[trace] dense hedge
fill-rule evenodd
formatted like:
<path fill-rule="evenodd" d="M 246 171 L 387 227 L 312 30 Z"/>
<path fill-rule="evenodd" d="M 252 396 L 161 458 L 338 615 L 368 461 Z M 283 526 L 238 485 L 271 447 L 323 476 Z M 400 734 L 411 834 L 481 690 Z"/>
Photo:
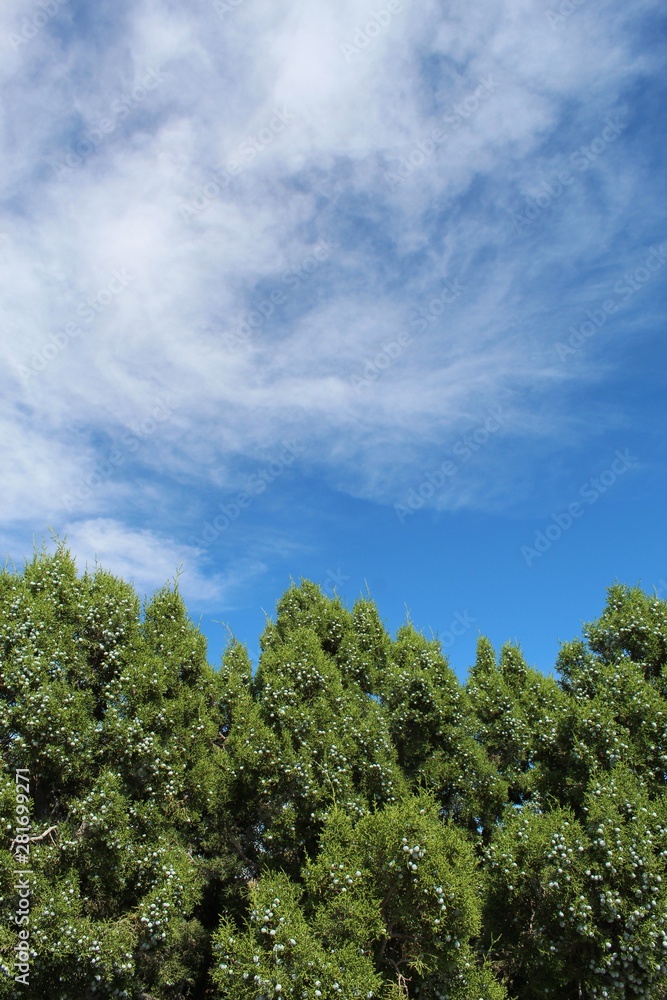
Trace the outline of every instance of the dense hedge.
<path fill-rule="evenodd" d="M 207 663 L 205 640 L 190 620 L 177 589 L 163 588 L 143 609 L 132 587 L 101 569 L 78 576 L 69 552 L 61 545 L 55 554 L 39 552 L 22 573 L 8 568 L 0 575 L 0 817 L 5 831 L 0 844 L 0 1000 L 209 997 L 233 1000 L 395 998 L 466 1000 L 667 998 L 667 604 L 638 590 L 613 585 L 603 616 L 560 652 L 556 679 L 531 670 L 515 645 L 496 653 L 483 637 L 466 685 L 458 682 L 439 647 L 407 625 L 391 640 L 372 601 L 361 600 L 350 610 L 308 581 L 286 591 L 262 637 L 260 663 L 254 675 L 245 648 L 232 640 L 217 671 Z"/>

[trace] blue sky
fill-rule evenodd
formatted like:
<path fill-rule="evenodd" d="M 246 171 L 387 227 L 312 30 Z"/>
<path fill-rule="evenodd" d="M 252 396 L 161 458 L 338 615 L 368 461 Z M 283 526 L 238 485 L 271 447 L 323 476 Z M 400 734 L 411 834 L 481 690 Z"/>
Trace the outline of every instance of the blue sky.
<path fill-rule="evenodd" d="M 80 0 L 6 1 L 0 14 L 1 143 L 0 247 L 3 481 L 0 543 L 18 565 L 50 529 L 66 538 L 81 568 L 96 560 L 149 594 L 180 571 L 179 585 L 217 663 L 228 625 L 257 654 L 259 632 L 291 578 L 309 577 L 350 603 L 369 590 L 392 633 L 410 616 L 416 627 L 439 636 L 454 668 L 464 676 L 480 631 L 496 643 L 519 641 L 530 664 L 549 671 L 559 646 L 602 610 L 606 587 L 617 580 L 667 595 L 667 550 L 664 522 L 667 231 L 665 177 L 665 15 L 657 3 L 582 2 L 445 3 L 218 0 L 189 7 L 158 0 L 85 4 Z"/>

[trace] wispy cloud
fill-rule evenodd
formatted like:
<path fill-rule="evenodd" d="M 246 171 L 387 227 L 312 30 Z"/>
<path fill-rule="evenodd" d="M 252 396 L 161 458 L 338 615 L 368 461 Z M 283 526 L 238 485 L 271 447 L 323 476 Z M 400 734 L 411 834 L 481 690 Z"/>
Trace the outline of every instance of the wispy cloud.
<path fill-rule="evenodd" d="M 179 588 L 185 599 L 199 607 L 206 606 L 214 607 L 230 603 L 232 594 L 261 575 L 266 567 L 261 561 L 248 559 L 235 563 L 234 568 L 223 573 L 201 574 L 195 567 L 198 553 L 190 546 L 177 543 L 172 539 L 149 529 L 132 529 L 120 522 L 110 518 L 98 518 L 78 521 L 64 526 L 64 536 L 67 545 L 75 556 L 79 569 L 94 568 L 97 564 L 128 581 L 132 582 L 140 594 L 149 595 L 156 589 L 177 579 Z"/>
<path fill-rule="evenodd" d="M 194 548 L 184 544 L 243 483 L 252 463 L 269 462 L 283 440 L 299 439 L 301 465 L 339 491 L 391 506 L 500 400 L 508 418 L 501 440 L 451 485 L 451 508 L 504 504 L 538 453 L 543 459 L 583 434 L 599 434 L 582 397 L 576 410 L 562 405 L 563 386 L 596 383 L 602 370 L 594 357 L 563 366 L 553 346 L 664 233 L 637 149 L 652 155 L 641 104 L 655 100 L 659 55 L 640 43 L 657 15 L 651 3 L 585 5 L 555 29 L 537 0 L 500 4 L 393 4 L 385 17 L 354 0 L 333 4 L 213 3 L 178 9 L 160 0 L 99 4 L 94 19 L 82 0 L 38 7 L 8 2 L 0 15 L 4 110 L 0 144 L 3 438 L 6 447 L 5 520 L 12 530 L 44 522 L 65 526 L 85 554 L 100 546 L 100 556 L 123 566 L 141 582 L 172 574 L 174 559 L 193 565 L 192 589 L 204 599 L 231 586 L 227 578 L 205 577 Z M 146 419 L 156 399 L 177 395 L 173 418 L 146 440 L 73 512 L 63 498 L 100 468 L 121 436 Z M 410 343 L 362 392 L 352 379 L 408 332 Z M 15 41 L 48 8 L 32 38 Z M 445 302 L 445 291 L 457 281 L 466 292 Z M 184 515 L 177 530 L 172 511 L 177 503 Z"/>

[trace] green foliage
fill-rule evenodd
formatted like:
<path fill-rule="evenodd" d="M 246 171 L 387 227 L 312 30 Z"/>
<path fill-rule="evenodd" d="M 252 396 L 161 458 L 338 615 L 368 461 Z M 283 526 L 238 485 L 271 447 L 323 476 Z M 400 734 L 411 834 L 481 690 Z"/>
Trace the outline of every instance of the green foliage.
<path fill-rule="evenodd" d="M 455 677 L 438 645 L 406 625 L 391 640 L 371 599 L 361 599 L 349 610 L 308 581 L 288 588 L 261 638 L 262 658 L 254 675 L 245 647 L 231 637 L 218 671 L 207 664 L 205 640 L 189 619 L 177 587 L 163 587 L 142 607 L 132 587 L 99 568 L 79 576 L 69 552 L 60 544 L 55 553 L 38 552 L 24 570 L 0 572 L 0 823 L 0 1000 L 106 1000 L 323 998 L 385 1000 L 667 999 L 667 604 L 635 589 L 611 586 L 604 614 L 559 654 L 557 681 L 530 668 L 514 644 L 495 651 L 483 636 L 465 686 Z M 21 906 L 23 869 L 29 881 L 29 984 L 14 981 Z M 30 791 L 20 799 L 22 822 L 29 824 L 29 865 L 17 861 L 17 767 L 29 774 Z"/>
<path fill-rule="evenodd" d="M 387 981 L 411 990 L 410 996 L 439 997 L 445 984 L 460 990 L 485 978 L 490 987 L 494 977 L 477 961 L 473 945 L 479 934 L 481 923 L 481 878 L 472 846 L 465 834 L 454 825 L 441 822 L 437 804 L 427 796 L 406 796 L 401 802 L 365 816 L 355 824 L 343 810 L 330 815 L 322 834 L 320 853 L 306 868 L 305 880 L 314 909 L 313 922 L 328 949 L 337 952 L 345 942 L 355 941 L 363 955 L 374 956 L 375 966 Z M 496 996 L 505 996 L 497 983 Z"/>
<path fill-rule="evenodd" d="M 646 594 L 638 588 L 615 585 L 609 588 L 607 605 L 599 621 L 587 625 L 584 629 L 591 650 L 605 663 L 612 663 L 626 657 L 634 662 L 644 673 L 647 678 L 653 680 L 664 695 L 667 678 L 667 606 L 665 602 Z"/>
<path fill-rule="evenodd" d="M 250 911 L 245 927 L 241 930 L 229 919 L 223 919 L 214 939 L 213 953 L 215 958 L 213 977 L 221 996 L 235 1000 L 267 1000 L 284 995 L 331 1000 L 359 997 L 379 997 L 382 983 L 370 959 L 362 954 L 352 939 L 344 941 L 341 947 L 332 951 L 324 947 L 321 939 L 305 917 L 301 904 L 302 890 L 283 873 L 266 873 L 260 881 L 249 886 Z"/>
<path fill-rule="evenodd" d="M 133 589 L 101 569 L 78 579 L 69 553 L 61 546 L 53 557 L 39 552 L 21 575 L 4 571 L 0 588 L 0 647 L 3 651 L 0 687 L 0 722 L 5 780 L 2 820 L 8 831 L 14 829 L 14 770 L 23 767 L 30 777 L 32 835 L 53 832 L 31 844 L 30 940 L 34 951 L 29 990 L 2 979 L 5 996 L 50 996 L 73 1000 L 87 993 L 92 996 L 136 996 L 139 988 L 156 990 L 159 996 L 177 996 L 201 978 L 207 944 L 193 952 L 191 940 L 201 941 L 203 931 L 196 914 L 204 888 L 202 865 L 196 854 L 212 820 L 207 801 L 219 782 L 214 741 L 219 732 L 218 679 L 206 661 L 204 639 L 189 621 L 177 591 L 161 590 L 142 612 Z M 1 851 L 4 930 L 18 903 L 13 873 L 18 866 L 9 850 L 11 833 Z M 0 939 L 5 967 L 13 947 L 12 936 Z"/>
<path fill-rule="evenodd" d="M 577 820 L 569 809 L 555 808 L 544 814 L 528 808 L 519 813 L 511 810 L 486 852 L 488 862 L 487 933 L 500 943 L 495 946 L 498 966 L 519 996 L 570 997 L 654 997 L 665 980 L 665 953 L 667 949 L 667 802 L 652 803 L 633 775 L 621 768 L 590 789 L 583 811 L 585 820 Z"/>

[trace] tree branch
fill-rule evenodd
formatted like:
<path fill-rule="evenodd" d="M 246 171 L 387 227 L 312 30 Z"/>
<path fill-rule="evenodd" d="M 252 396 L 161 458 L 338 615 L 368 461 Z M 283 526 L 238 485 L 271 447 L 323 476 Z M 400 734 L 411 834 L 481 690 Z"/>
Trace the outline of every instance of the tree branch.
<path fill-rule="evenodd" d="M 41 841 L 47 836 L 52 834 L 57 829 L 57 825 L 53 825 L 41 834 L 36 836 L 29 837 L 28 842 L 32 843 Z M 9 850 L 11 851 L 17 841 L 12 839 Z M 51 837 L 52 843 L 55 844 L 55 841 L 52 836 Z"/>

